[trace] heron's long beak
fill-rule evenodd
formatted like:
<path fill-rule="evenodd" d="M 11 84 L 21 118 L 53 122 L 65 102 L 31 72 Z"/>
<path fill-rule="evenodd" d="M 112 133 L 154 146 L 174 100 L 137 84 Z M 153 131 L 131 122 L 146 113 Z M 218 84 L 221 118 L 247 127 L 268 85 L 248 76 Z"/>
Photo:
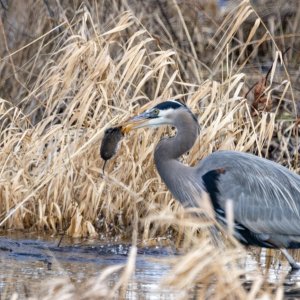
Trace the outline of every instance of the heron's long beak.
<path fill-rule="evenodd" d="M 147 126 L 149 122 L 150 118 L 150 114 L 148 112 L 144 112 L 139 115 L 134 117 L 130 119 L 122 125 L 122 129 L 121 129 L 123 133 L 127 133 L 132 130 L 135 129 Z"/>

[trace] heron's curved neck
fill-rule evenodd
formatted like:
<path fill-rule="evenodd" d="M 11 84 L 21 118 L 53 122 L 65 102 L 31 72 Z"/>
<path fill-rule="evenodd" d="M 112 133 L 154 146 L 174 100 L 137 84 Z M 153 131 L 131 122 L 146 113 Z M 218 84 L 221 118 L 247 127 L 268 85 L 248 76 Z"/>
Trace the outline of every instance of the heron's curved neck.
<path fill-rule="evenodd" d="M 175 136 L 171 138 L 164 138 L 160 141 L 156 147 L 154 157 L 156 165 L 157 166 L 168 160 L 175 160 L 192 148 L 198 135 L 199 131 L 199 126 L 196 120 L 191 113 L 187 112 L 182 112 L 181 115 L 176 118 L 175 125 L 177 132 Z"/>
<path fill-rule="evenodd" d="M 200 193 L 186 193 L 187 190 L 198 190 L 197 181 L 195 180 L 196 176 L 196 172 L 193 168 L 186 166 L 177 160 L 180 156 L 188 151 L 193 145 L 198 135 L 199 127 L 197 122 L 190 113 L 187 112 L 178 118 L 175 124 L 178 133 L 173 138 L 165 138 L 160 141 L 156 148 L 154 156 L 155 163 L 159 174 L 175 198 L 181 202 L 185 206 L 191 206 L 193 202 L 192 194 L 198 195 Z"/>

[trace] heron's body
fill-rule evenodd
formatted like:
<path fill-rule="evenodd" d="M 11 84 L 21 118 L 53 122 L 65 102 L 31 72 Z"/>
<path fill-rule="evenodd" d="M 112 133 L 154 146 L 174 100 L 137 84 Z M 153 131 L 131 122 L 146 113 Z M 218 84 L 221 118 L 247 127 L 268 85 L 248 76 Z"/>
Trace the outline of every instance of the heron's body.
<path fill-rule="evenodd" d="M 196 167 L 198 174 L 204 182 L 204 188 L 209 193 L 217 218 L 222 222 L 226 221 L 225 215 L 226 207 L 226 201 L 233 201 L 233 207 L 236 237 L 244 244 L 272 248 L 300 248 L 300 176 L 299 176 L 278 164 L 273 162 L 250 154 L 233 151 L 220 151 L 212 154 L 203 160 Z"/>
<path fill-rule="evenodd" d="M 156 147 L 154 155 L 155 164 L 162 179 L 175 198 L 186 207 L 199 207 L 204 193 L 209 194 L 216 218 L 221 224 L 226 224 L 226 202 L 231 201 L 233 205 L 234 221 L 234 234 L 243 244 L 274 248 L 300 248 L 300 176 L 292 172 L 279 164 L 257 156 L 237 151 L 221 151 L 213 153 L 202 160 L 194 167 L 190 167 L 179 162 L 178 158 L 192 147 L 198 135 L 199 127 L 195 117 L 186 106 L 176 101 L 167 101 L 139 116 L 135 119 L 148 121 L 138 125 L 134 128 L 165 124 L 169 124 L 178 128 L 175 137 L 162 139 Z M 285 254 L 293 268 L 300 268 L 298 264 L 285 251 Z"/>

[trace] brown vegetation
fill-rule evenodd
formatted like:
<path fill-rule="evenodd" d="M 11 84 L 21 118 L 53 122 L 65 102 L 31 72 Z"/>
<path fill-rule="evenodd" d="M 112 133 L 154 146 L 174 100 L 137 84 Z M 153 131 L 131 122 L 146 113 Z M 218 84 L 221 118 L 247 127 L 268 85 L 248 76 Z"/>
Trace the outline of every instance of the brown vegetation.
<path fill-rule="evenodd" d="M 239 277 L 244 273 L 238 265 L 243 252 L 237 245 L 222 249 L 210 243 L 204 230 L 198 235 L 198 229 L 208 229 L 208 222 L 191 220 L 166 189 L 155 170 L 152 158 L 154 146 L 165 131 L 138 131 L 124 139 L 117 157 L 106 165 L 106 175 L 101 175 L 102 162 L 99 156 L 99 144 L 106 128 L 122 123 L 131 115 L 163 99 L 174 97 L 186 102 L 193 112 L 198 115 L 202 130 L 196 145 L 183 160 L 191 165 L 216 150 L 231 149 L 254 153 L 274 160 L 294 170 L 299 171 L 297 118 L 299 69 L 299 37 L 297 33 L 299 18 L 292 1 L 265 1 L 269 10 L 262 12 L 247 1 L 237 1 L 222 13 L 215 1 L 149 1 L 146 5 L 138 1 L 47 1 L 33 1 L 20 2 L 12 0 L 6 9 L 1 7 L 0 80 L 1 167 L 0 184 L 0 225 L 2 229 L 22 229 L 55 233 L 64 232 L 73 237 L 118 235 L 132 240 L 132 232 L 136 232 L 136 239 L 147 243 L 157 237 L 166 236 L 179 247 L 193 249 L 174 265 L 174 271 L 165 283 L 189 290 L 199 281 L 201 286 L 199 298 L 253 299 L 263 294 L 264 279 L 259 277 L 248 293 Z M 264 70 L 272 65 L 268 81 L 261 81 Z M 252 115 L 252 110 L 262 98 L 264 106 Z M 244 97 L 252 85 L 258 82 L 254 94 Z M 281 53 L 288 47 L 292 48 L 283 58 Z M 124 282 L 117 286 L 118 291 L 128 280 L 124 274 Z M 132 272 L 133 253 L 132 259 L 126 270 Z M 278 299 L 283 295 L 280 287 L 276 292 Z M 16 23 L 16 12 L 22 16 Z"/>

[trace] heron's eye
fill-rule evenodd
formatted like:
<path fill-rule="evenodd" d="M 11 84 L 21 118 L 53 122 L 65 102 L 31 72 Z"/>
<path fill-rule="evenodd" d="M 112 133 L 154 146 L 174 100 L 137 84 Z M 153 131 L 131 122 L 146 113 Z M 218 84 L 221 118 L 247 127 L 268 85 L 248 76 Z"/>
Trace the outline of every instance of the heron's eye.
<path fill-rule="evenodd" d="M 160 109 L 153 109 L 153 115 L 158 116 L 160 111 L 158 110 Z"/>

